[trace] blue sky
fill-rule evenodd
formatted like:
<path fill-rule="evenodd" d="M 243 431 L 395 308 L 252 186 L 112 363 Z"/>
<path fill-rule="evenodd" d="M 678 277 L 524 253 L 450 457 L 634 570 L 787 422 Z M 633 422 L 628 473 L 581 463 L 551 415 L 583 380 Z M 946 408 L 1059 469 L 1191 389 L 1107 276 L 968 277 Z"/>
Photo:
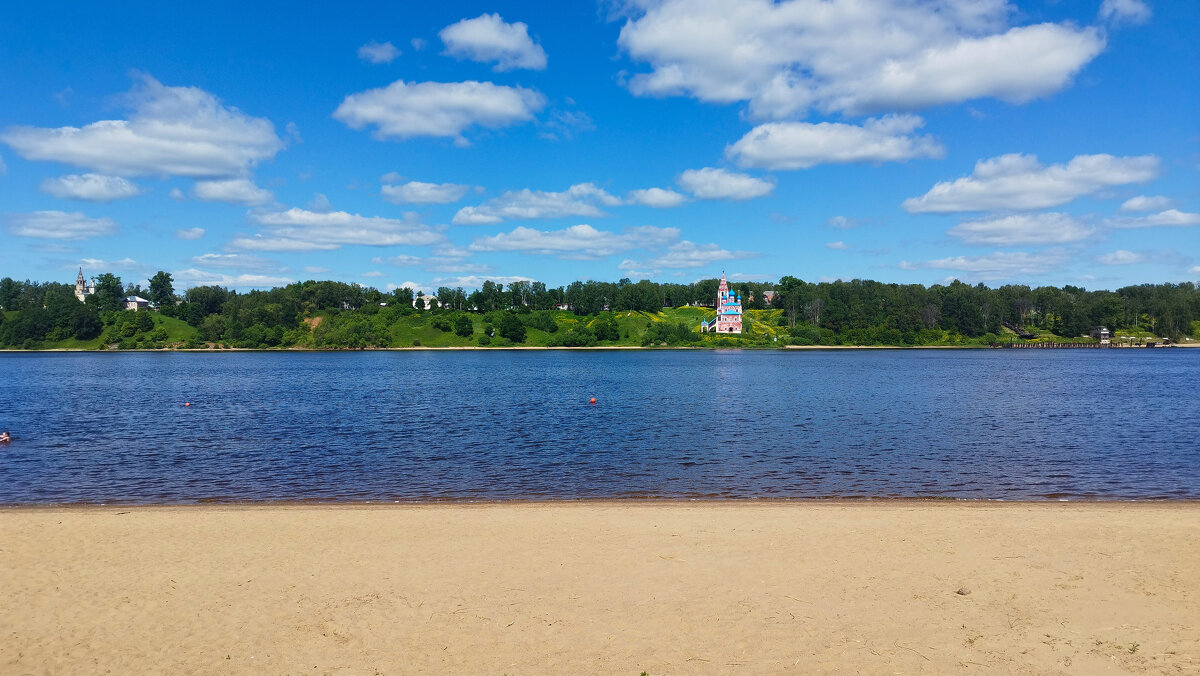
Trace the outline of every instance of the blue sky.
<path fill-rule="evenodd" d="M 167 269 L 180 287 L 214 283 L 246 290 L 316 277 L 389 287 L 476 286 L 484 280 L 536 279 L 557 286 L 578 279 L 692 281 L 726 272 L 742 280 L 865 278 L 929 284 L 953 280 L 1114 288 L 1131 283 L 1200 280 L 1200 60 L 1194 37 L 1200 26 L 1200 3 L 1139 0 L 1008 2 L 1000 0 L 641 0 L 627 3 L 344 3 L 338 6 L 252 3 L 121 3 L 119 11 L 94 3 L 30 3 L 6 8 L 0 34 L 0 276 L 64 281 L 109 270 L 132 282 Z"/>

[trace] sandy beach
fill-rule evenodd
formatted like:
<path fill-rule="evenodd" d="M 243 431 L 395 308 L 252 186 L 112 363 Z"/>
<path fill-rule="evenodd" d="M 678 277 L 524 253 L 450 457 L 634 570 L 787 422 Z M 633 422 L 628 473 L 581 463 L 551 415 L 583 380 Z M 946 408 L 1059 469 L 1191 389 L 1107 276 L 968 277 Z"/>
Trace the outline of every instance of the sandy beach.
<path fill-rule="evenodd" d="M 452 673 L 1048 673 L 1200 673 L 1200 505 L 1193 503 L 957 503 L 904 501 L 784 503 L 606 503 L 373 506 L 245 506 L 13 508 L 0 513 L 0 674 L 188 673 L 345 674 Z"/>

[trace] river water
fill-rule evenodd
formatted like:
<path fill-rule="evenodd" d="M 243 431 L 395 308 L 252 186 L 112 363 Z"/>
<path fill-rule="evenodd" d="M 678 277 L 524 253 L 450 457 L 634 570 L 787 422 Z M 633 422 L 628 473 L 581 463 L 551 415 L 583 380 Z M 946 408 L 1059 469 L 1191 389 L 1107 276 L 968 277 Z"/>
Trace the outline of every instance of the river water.
<path fill-rule="evenodd" d="M 402 501 L 627 498 L 704 498 L 934 497 L 1004 499 L 1200 499 L 1200 350 L 541 351 L 475 351 L 160 353 L 0 353 L 0 429 L 10 430 L 15 441 L 0 448 L 0 504 L 67 503 L 185 503 L 215 501 Z"/>

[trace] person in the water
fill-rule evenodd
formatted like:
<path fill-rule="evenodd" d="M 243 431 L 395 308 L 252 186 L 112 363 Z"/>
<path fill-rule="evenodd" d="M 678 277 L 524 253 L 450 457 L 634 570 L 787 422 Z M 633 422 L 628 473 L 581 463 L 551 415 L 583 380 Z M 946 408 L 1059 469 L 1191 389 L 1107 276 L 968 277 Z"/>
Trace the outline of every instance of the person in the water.
<path fill-rule="evenodd" d="M 11 441 L 11 437 L 8 431 L 3 431 L 5 432 L 0 433 L 0 443 L 7 443 Z"/>

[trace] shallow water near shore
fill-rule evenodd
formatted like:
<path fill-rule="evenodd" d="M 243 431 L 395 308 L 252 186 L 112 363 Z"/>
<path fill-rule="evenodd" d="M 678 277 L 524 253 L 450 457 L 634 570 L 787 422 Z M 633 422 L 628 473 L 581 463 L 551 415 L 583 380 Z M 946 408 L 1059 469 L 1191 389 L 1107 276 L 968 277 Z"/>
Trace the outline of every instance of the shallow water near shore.
<path fill-rule="evenodd" d="M 1200 499 L 1200 407 L 1200 351 L 674 351 L 595 352 L 127 353 L 13 353 L 0 355 L 0 425 L 16 439 L 0 451 L 0 503 L 185 503 L 215 501 L 390 501 L 523 499 L 921 497 L 1004 499 Z"/>

